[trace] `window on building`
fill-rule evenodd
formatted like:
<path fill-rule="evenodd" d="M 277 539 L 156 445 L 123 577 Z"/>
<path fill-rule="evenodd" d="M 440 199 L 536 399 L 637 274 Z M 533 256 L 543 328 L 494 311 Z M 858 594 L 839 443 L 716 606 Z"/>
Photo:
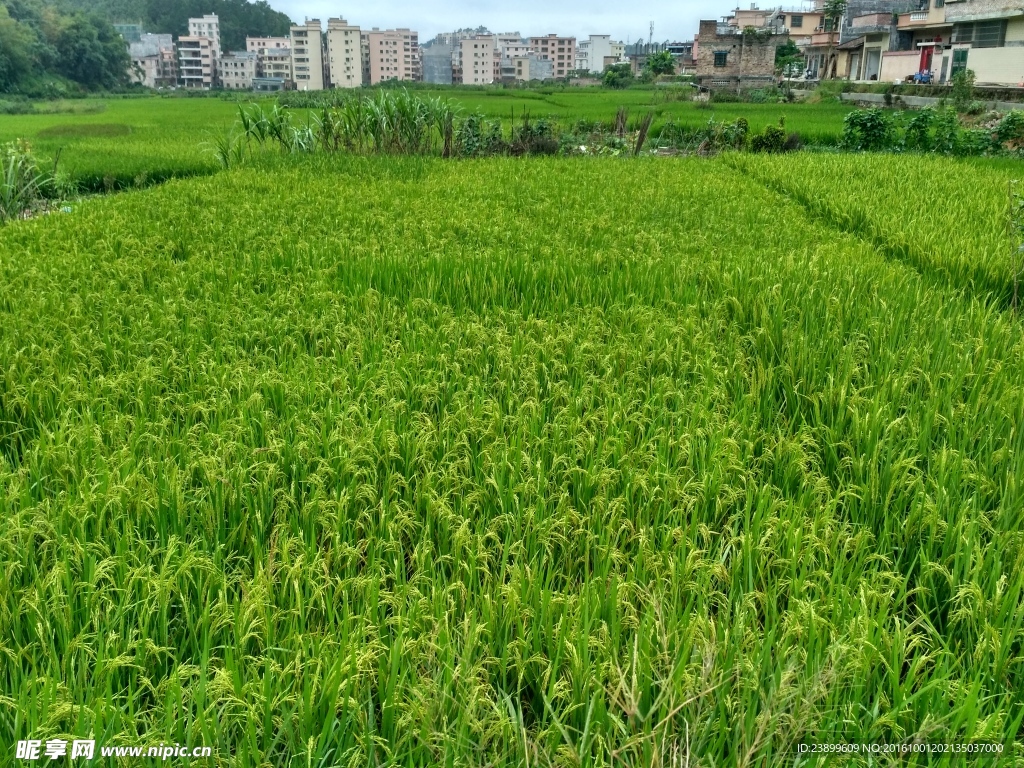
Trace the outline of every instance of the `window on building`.
<path fill-rule="evenodd" d="M 954 24 L 952 43 L 969 43 L 975 48 L 992 48 L 1003 47 L 1005 42 L 1007 22 L 1004 18 L 995 20 L 981 21 L 972 23 Z"/>
<path fill-rule="evenodd" d="M 714 67 L 723 67 L 727 66 L 727 61 L 728 51 L 714 51 Z"/>

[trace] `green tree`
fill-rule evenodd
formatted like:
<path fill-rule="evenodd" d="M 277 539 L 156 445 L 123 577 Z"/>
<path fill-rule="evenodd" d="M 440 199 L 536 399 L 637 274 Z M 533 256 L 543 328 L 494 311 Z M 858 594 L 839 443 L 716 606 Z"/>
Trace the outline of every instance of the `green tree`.
<path fill-rule="evenodd" d="M 36 65 L 33 50 L 39 40 L 31 29 L 11 17 L 7 7 L 0 4 L 0 90 L 11 90 L 17 83 L 30 74 Z"/>
<path fill-rule="evenodd" d="M 791 39 L 787 39 L 786 43 L 777 47 L 775 57 L 775 70 L 777 75 L 783 78 L 787 93 L 789 92 L 788 78 L 796 76 L 804 67 L 804 57 L 797 46 Z"/>
<path fill-rule="evenodd" d="M 645 64 L 645 71 L 656 77 L 665 74 L 674 74 L 675 70 L 675 60 L 671 53 L 667 51 L 662 51 L 648 57 Z"/>
<path fill-rule="evenodd" d="M 75 16 L 63 29 L 55 42 L 58 55 L 58 72 L 90 89 L 113 88 L 127 83 L 131 61 L 123 39 L 115 32 L 110 24 L 97 16 Z"/>
<path fill-rule="evenodd" d="M 634 77 L 630 65 L 625 62 L 620 64 L 610 65 L 605 69 L 602 80 L 603 86 L 614 88 L 624 88 L 634 81 Z"/>
<path fill-rule="evenodd" d="M 826 0 L 822 10 L 824 27 L 826 32 L 839 34 L 842 20 L 846 13 L 848 5 L 847 0 Z M 830 79 L 836 76 L 835 68 L 836 64 L 833 57 L 834 44 L 833 37 L 830 33 L 825 64 L 825 69 L 821 79 Z"/>

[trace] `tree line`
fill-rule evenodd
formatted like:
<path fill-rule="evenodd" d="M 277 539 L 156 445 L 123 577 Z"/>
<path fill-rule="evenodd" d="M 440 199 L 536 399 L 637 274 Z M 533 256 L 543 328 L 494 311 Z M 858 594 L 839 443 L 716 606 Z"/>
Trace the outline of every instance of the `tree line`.
<path fill-rule="evenodd" d="M 130 60 L 125 43 L 108 21 L 96 14 L 64 11 L 35 0 L 0 0 L 0 93 L 23 93 L 30 96 L 56 95 L 76 88 L 88 90 L 111 89 L 127 84 Z"/>

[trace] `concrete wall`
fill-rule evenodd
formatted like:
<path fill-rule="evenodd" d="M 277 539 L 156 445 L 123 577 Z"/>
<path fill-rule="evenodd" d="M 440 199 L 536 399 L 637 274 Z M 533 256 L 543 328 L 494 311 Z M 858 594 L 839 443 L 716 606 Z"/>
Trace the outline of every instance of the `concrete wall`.
<path fill-rule="evenodd" d="M 913 75 L 919 71 L 921 55 L 919 50 L 912 51 L 886 52 L 882 54 L 881 71 L 878 80 L 882 82 L 904 82 L 905 78 Z"/>
<path fill-rule="evenodd" d="M 975 72 L 978 84 L 988 83 L 1004 85 L 1017 85 L 1024 82 L 1024 46 L 1011 46 L 1013 47 L 969 49 L 967 67 Z"/>
<path fill-rule="evenodd" d="M 886 106 L 886 95 L 873 93 L 843 93 L 839 95 L 842 101 L 867 106 Z M 936 98 L 893 94 L 891 97 L 892 103 L 913 108 L 921 108 L 940 105 L 942 99 Z M 983 98 L 978 100 L 984 104 L 986 109 L 1001 111 L 1019 110 L 1024 109 L 1024 102 L 989 101 Z M 804 92 L 793 90 L 794 95 L 800 100 L 814 91 Z"/>

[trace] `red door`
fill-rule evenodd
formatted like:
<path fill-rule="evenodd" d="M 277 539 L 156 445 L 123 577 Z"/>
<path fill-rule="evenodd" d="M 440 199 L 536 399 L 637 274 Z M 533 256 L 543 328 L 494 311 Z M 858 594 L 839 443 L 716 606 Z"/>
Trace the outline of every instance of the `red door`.
<path fill-rule="evenodd" d="M 934 51 L 934 47 L 929 45 L 921 49 L 920 65 L 919 70 L 921 72 L 929 72 L 931 69 Z"/>

